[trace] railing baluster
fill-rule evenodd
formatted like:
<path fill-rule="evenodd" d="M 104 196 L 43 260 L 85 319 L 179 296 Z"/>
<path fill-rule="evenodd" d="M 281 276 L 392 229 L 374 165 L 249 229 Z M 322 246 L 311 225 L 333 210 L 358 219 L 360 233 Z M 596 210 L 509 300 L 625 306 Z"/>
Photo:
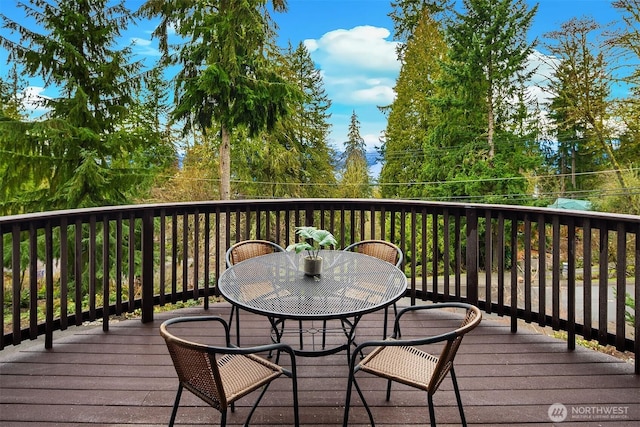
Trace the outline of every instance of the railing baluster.
<path fill-rule="evenodd" d="M 546 223 L 544 214 L 539 214 L 538 219 L 538 241 L 539 265 L 538 298 L 539 305 L 538 310 L 538 324 L 543 327 L 547 325 L 546 308 L 546 256 L 547 247 L 546 236 Z"/>
<path fill-rule="evenodd" d="M 494 264 L 493 259 L 494 246 L 493 245 L 493 236 L 494 230 L 492 216 L 490 210 L 486 210 L 485 213 L 485 259 L 484 267 L 485 271 L 485 311 L 488 313 L 492 313 L 493 309 L 493 298 L 492 293 L 493 285 L 493 268 Z"/>
<path fill-rule="evenodd" d="M 560 318 L 560 275 L 562 271 L 561 260 L 560 224 L 558 216 L 554 216 L 552 223 L 553 230 L 552 231 L 552 244 L 553 250 L 552 273 L 553 271 L 552 280 L 552 326 L 553 330 L 559 330 L 560 326 L 559 322 Z"/>
<path fill-rule="evenodd" d="M 467 301 L 474 305 L 478 304 L 478 250 L 478 219 L 476 210 L 466 209 L 466 258 L 465 263 L 467 278 L 467 284 L 466 297 Z"/>
<path fill-rule="evenodd" d="M 37 241 L 37 236 L 34 224 L 33 223 L 29 225 L 29 257 L 29 308 L 30 312 L 29 321 L 29 335 L 30 339 L 35 339 L 38 334 L 37 328 L 38 298 L 38 264 Z"/>
<path fill-rule="evenodd" d="M 82 273 L 82 256 L 83 250 L 82 245 L 83 231 L 83 225 L 80 218 L 75 221 L 75 233 L 74 256 L 74 274 L 75 296 L 75 322 L 76 326 L 82 325 L 83 317 L 82 303 L 83 297 L 82 290 L 83 286 Z"/>
<path fill-rule="evenodd" d="M 454 284 L 455 299 L 458 300 L 462 298 L 461 291 L 461 287 L 462 261 L 462 233 L 460 212 L 456 209 L 454 219 L 454 266 L 455 264 L 454 274 L 455 286 Z"/>
<path fill-rule="evenodd" d="M 142 322 L 149 322 L 153 320 L 154 293 L 153 286 L 154 277 L 153 273 L 154 261 L 154 220 L 153 213 L 147 210 L 143 213 L 141 231 L 141 255 L 142 259 L 141 280 L 141 294 Z"/>
<path fill-rule="evenodd" d="M 21 267 L 20 228 L 18 224 L 17 224 L 12 227 L 12 278 L 12 314 L 13 336 L 13 344 L 16 345 L 21 343 L 21 326 L 20 305 L 22 296 L 21 275 Z"/>
<path fill-rule="evenodd" d="M 135 225 L 135 218 L 132 212 L 128 220 L 128 263 L 127 261 L 128 269 L 128 290 L 129 294 L 128 299 L 128 305 L 127 309 L 129 313 L 133 313 L 135 309 L 136 290 L 135 288 L 136 278 L 135 269 L 136 265 L 135 248 L 136 244 L 135 233 L 136 226 Z"/>
<path fill-rule="evenodd" d="M 592 336 L 592 316 L 591 312 L 592 298 L 592 252 L 591 243 L 592 245 L 590 220 L 587 218 L 583 223 L 583 304 L 582 308 L 583 312 L 583 335 L 585 339 L 590 340 Z"/>
<path fill-rule="evenodd" d="M 166 210 L 161 208 L 160 214 L 159 249 L 159 288 L 159 304 L 162 306 L 167 303 L 166 299 Z"/>
<path fill-rule="evenodd" d="M 497 314 L 501 316 L 504 315 L 504 307 L 505 275 L 504 268 L 505 270 L 505 226 L 504 213 L 499 211 L 498 218 L 498 226 L 496 240 L 496 255 L 498 278 L 497 301 Z"/>
<path fill-rule="evenodd" d="M 510 270 L 510 300 L 511 332 L 517 332 L 518 287 L 517 261 L 518 255 L 518 224 L 516 216 L 512 216 L 510 222 L 511 228 L 510 251 L 511 249 Z"/>
<path fill-rule="evenodd" d="M 608 323 L 608 309 L 607 305 L 608 297 L 608 266 L 609 258 L 608 235 L 608 229 L 606 228 L 606 224 L 601 224 L 600 228 L 599 251 L 600 249 L 599 268 L 599 283 L 598 326 L 598 340 L 600 344 L 606 345 L 607 341 Z"/>
<path fill-rule="evenodd" d="M 439 233 L 438 214 L 437 210 L 434 210 L 432 218 L 432 282 L 433 284 L 432 299 L 435 303 L 441 300 L 439 292 L 439 281 L 438 266 L 440 257 L 439 256 Z"/>
<path fill-rule="evenodd" d="M 172 233 L 171 244 L 172 253 L 171 262 L 171 302 L 176 303 L 178 299 L 177 294 L 177 271 L 178 249 L 178 221 L 177 216 L 178 214 L 175 210 L 171 215 L 171 222 L 172 226 L 171 235 Z"/>
<path fill-rule="evenodd" d="M 532 237 L 531 228 L 531 221 L 529 215 L 525 213 L 524 220 L 524 240 L 523 244 L 524 248 L 524 258 L 523 263 L 524 267 L 524 319 L 527 323 L 531 322 L 532 315 L 531 312 L 531 284 L 532 276 L 531 278 L 532 258 L 531 241 Z"/>
<path fill-rule="evenodd" d="M 634 228 L 635 236 L 635 261 L 633 265 L 635 272 L 635 289 L 634 294 L 635 308 L 633 312 L 633 316 L 635 320 L 633 328 L 635 364 L 635 373 L 640 375 L 640 339 L 637 338 L 640 336 L 640 263 L 640 223 Z"/>
<path fill-rule="evenodd" d="M 200 214 L 197 209 L 194 213 L 193 240 L 193 244 L 191 245 L 193 249 L 193 278 L 192 282 L 193 292 L 193 299 L 199 299 L 199 273 L 200 251 Z"/>
<path fill-rule="evenodd" d="M 444 300 L 447 301 L 450 299 L 450 218 L 448 209 L 445 208 L 443 214 L 443 265 L 443 281 L 444 279 L 443 294 Z"/>
<path fill-rule="evenodd" d="M 54 297 L 53 270 L 53 240 L 51 222 L 47 221 L 45 225 L 45 274 L 46 290 L 45 311 L 45 349 L 51 349 L 53 345 Z"/>
<path fill-rule="evenodd" d="M 189 276 L 188 272 L 189 260 L 189 247 L 190 249 L 189 240 L 189 214 L 185 211 L 182 215 L 182 284 L 182 289 L 181 293 L 182 297 L 182 301 L 185 302 L 188 300 L 188 282 Z"/>
<path fill-rule="evenodd" d="M 102 261 L 103 279 L 102 283 L 103 289 L 103 309 L 102 326 L 105 333 L 109 328 L 109 316 L 110 278 L 110 239 L 109 232 L 110 234 L 109 219 L 104 215 L 102 219 L 103 224 Z"/>
<path fill-rule="evenodd" d="M 204 273 L 204 309 L 207 310 L 209 309 L 210 286 L 210 258 L 211 260 L 210 251 L 211 242 L 210 223 L 210 214 L 205 212 L 204 217 L 204 240 L 203 244 L 204 270 L 203 275 Z"/>
<path fill-rule="evenodd" d="M 567 273 L 567 327 L 567 342 L 569 350 L 575 350 L 575 335 L 576 291 L 576 232 L 574 222 L 572 218 L 569 218 L 567 222 L 568 236 Z"/>
<path fill-rule="evenodd" d="M 426 301 L 426 297 L 428 289 L 428 217 L 428 212 L 426 208 L 422 208 L 420 212 L 421 224 L 421 255 L 421 283 L 422 299 Z M 417 254 L 414 254 L 415 259 L 417 259 Z M 406 265 L 407 261 L 405 259 L 404 264 Z"/>
<path fill-rule="evenodd" d="M 123 272 L 122 268 L 123 260 L 123 216 L 120 212 L 116 218 L 115 233 L 116 231 L 115 252 L 115 278 L 114 276 L 116 290 L 115 315 L 121 315 L 123 311 L 122 304 L 122 282 Z"/>
<path fill-rule="evenodd" d="M 616 272 L 616 291 L 615 295 L 616 301 L 616 311 L 615 315 L 616 321 L 616 337 L 615 341 L 616 349 L 623 352 L 625 348 L 625 334 L 626 328 L 625 317 L 626 305 L 625 307 L 626 289 L 626 276 L 627 258 L 626 235 L 624 224 L 619 223 L 617 227 Z"/>

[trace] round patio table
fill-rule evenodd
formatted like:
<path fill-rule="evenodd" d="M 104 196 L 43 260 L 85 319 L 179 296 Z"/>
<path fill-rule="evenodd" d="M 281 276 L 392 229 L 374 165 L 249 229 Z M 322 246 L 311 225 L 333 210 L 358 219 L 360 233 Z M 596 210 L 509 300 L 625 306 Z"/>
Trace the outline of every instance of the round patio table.
<path fill-rule="evenodd" d="M 302 270 L 303 254 L 280 252 L 251 258 L 228 268 L 220 277 L 218 284 L 220 292 L 229 302 L 245 310 L 268 317 L 272 329 L 272 339 L 279 343 L 287 331 L 284 327 L 285 320 L 297 320 L 300 327 L 293 332 L 299 336 L 299 347 L 294 349 L 297 354 L 305 356 L 320 356 L 337 352 L 345 349 L 349 352 L 350 345 L 354 344 L 355 328 L 363 315 L 389 306 L 402 297 L 406 290 L 406 278 L 403 272 L 392 264 L 377 258 L 355 252 L 335 250 L 322 250 L 319 255 L 323 258 L 322 272 L 316 276 L 306 276 Z M 340 331 L 346 338 L 345 342 L 326 348 L 327 320 L 340 319 Z M 303 334 L 322 334 L 322 344 L 318 347 L 313 340 L 312 349 L 304 348 Z M 302 328 L 303 322 L 322 321 L 322 327 Z"/>

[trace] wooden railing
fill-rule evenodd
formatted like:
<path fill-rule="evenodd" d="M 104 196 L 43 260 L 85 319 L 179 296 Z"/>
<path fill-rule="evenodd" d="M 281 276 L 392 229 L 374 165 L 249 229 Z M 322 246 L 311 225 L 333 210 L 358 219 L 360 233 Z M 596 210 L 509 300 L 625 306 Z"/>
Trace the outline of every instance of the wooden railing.
<path fill-rule="evenodd" d="M 359 240 L 372 238 L 394 241 L 405 253 L 404 270 L 408 278 L 407 295 L 413 305 L 417 299 L 436 301 L 463 300 L 477 305 L 487 312 L 510 317 L 514 333 L 520 319 L 567 332 L 569 349 L 574 349 L 577 335 L 636 354 L 636 370 L 639 374 L 638 322 L 629 321 L 628 315 L 638 319 L 638 308 L 629 308 L 629 297 L 637 301 L 640 296 L 640 217 L 513 206 L 370 199 L 291 199 L 195 202 L 179 204 L 109 207 L 0 217 L 0 232 L 4 243 L 0 248 L 0 257 L 4 263 L 0 348 L 45 334 L 45 347 L 53 346 L 53 331 L 101 318 L 104 331 L 108 330 L 110 316 L 138 311 L 144 323 L 153 319 L 154 307 L 202 298 L 205 309 L 216 295 L 216 279 L 224 268 L 224 252 L 234 242 L 252 238 L 272 240 L 284 246 L 296 241 L 295 226 L 312 225 L 332 231 L 342 247 Z"/>

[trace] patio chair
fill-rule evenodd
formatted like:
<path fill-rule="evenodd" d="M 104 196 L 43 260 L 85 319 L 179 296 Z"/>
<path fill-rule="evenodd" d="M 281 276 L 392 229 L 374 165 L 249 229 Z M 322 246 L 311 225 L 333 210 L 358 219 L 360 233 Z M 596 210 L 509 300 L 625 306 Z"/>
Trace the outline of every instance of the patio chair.
<path fill-rule="evenodd" d="M 225 258 L 227 267 L 229 267 L 243 261 L 251 258 L 276 252 L 283 252 L 284 248 L 273 242 L 264 240 L 244 240 L 233 245 L 227 250 Z M 229 326 L 233 324 L 234 312 L 236 319 L 236 342 L 239 347 L 240 343 L 240 334 L 239 311 L 238 307 L 233 305 L 229 319 Z M 265 289 L 261 290 L 257 287 L 252 292 L 270 292 L 273 290 L 270 286 Z"/>
<path fill-rule="evenodd" d="M 383 240 L 364 240 L 352 244 L 344 248 L 345 251 L 353 251 L 372 256 L 390 263 L 397 267 L 401 266 L 403 259 L 403 254 L 400 248 L 394 244 Z M 388 307 L 385 307 L 384 314 L 384 322 L 383 339 L 387 338 Z M 397 316 L 397 306 L 395 302 L 393 305 L 394 312 L 394 316 Z"/>
<path fill-rule="evenodd" d="M 373 415 L 355 378 L 356 372 L 363 371 L 388 380 L 386 400 L 390 399 L 391 386 L 392 380 L 427 392 L 429 411 L 431 426 L 436 426 L 433 402 L 433 396 L 446 376 L 450 373 L 460 414 L 462 425 L 467 426 L 454 369 L 454 359 L 463 337 L 480 323 L 482 317 L 479 308 L 469 304 L 452 302 L 422 306 L 413 306 L 402 309 L 396 318 L 392 337 L 383 341 L 371 341 L 360 344 L 352 354 L 346 398 L 343 426 L 347 426 L 350 404 L 352 384 L 354 385 L 366 409 L 372 426 L 374 426 Z M 396 336 L 402 316 L 410 312 L 437 310 L 443 309 L 461 309 L 466 312 L 458 329 L 430 337 L 397 341 Z M 443 342 L 439 357 L 433 355 L 418 347 Z M 371 347 L 376 347 L 362 360 L 356 365 L 357 353 Z"/>
<path fill-rule="evenodd" d="M 280 376 L 284 375 L 292 379 L 293 395 L 293 404 L 295 425 L 299 426 L 296 367 L 295 356 L 292 349 L 286 344 L 274 344 L 248 348 L 238 348 L 230 344 L 229 325 L 219 316 L 195 316 L 170 319 L 161 324 L 160 332 L 165 341 L 178 376 L 179 384 L 169 424 L 174 425 L 183 388 L 188 390 L 221 413 L 221 426 L 225 426 L 229 406 L 234 412 L 234 402 L 246 395 L 262 387 L 262 391 L 255 402 L 246 420 L 247 426 L 255 410 L 271 382 Z M 224 329 L 226 346 L 216 346 L 206 345 L 179 338 L 169 331 L 170 327 L 186 322 L 218 322 Z M 292 367 L 288 370 L 255 354 L 274 350 L 289 353 Z"/>

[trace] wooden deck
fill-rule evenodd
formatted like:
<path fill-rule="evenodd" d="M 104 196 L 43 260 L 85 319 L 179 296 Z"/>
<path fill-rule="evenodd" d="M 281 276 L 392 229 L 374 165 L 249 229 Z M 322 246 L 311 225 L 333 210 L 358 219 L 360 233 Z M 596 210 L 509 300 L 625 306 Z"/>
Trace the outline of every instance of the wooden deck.
<path fill-rule="evenodd" d="M 158 328 L 163 319 L 183 315 L 218 314 L 228 318 L 229 304 L 219 303 L 207 311 L 193 308 L 155 314 L 154 323 L 143 324 L 137 319 L 111 323 L 108 334 L 97 325 L 74 328 L 54 334 L 54 348 L 48 352 L 40 340 L 0 351 L 0 426 L 160 426 L 168 423 L 177 385 L 175 372 Z M 455 366 L 469 425 L 552 425 L 548 412 L 551 404 L 562 403 L 567 407 L 568 417 L 562 424 L 636 426 L 640 420 L 640 376 L 633 374 L 633 365 L 614 357 L 582 348 L 569 352 L 565 343 L 522 326 L 517 334 L 512 334 L 505 320 L 486 317 L 480 326 L 464 339 Z M 347 373 L 346 354 L 339 354 L 319 358 L 298 358 L 299 391 L 301 424 L 305 426 L 340 426 L 342 422 Z M 385 381 L 362 376 L 361 383 L 379 426 L 428 425 L 426 394 L 396 385 L 389 403 L 384 400 Z M 290 381 L 283 379 L 275 381 L 251 421 L 254 426 L 292 425 Z M 219 425 L 219 413 L 185 391 L 176 425 Z M 450 380 L 446 379 L 434 398 L 438 425 L 459 425 L 460 421 Z M 268 342 L 268 325 L 264 318 L 242 312 L 242 345 L 256 345 Z M 382 312 L 364 316 L 358 328 L 358 341 L 381 337 Z M 446 320 L 427 322 L 416 321 L 403 329 L 403 338 L 442 331 Z M 367 416 L 354 391 L 349 426 L 369 425 Z M 230 425 L 242 425 L 252 400 L 243 398 L 228 419 Z"/>

